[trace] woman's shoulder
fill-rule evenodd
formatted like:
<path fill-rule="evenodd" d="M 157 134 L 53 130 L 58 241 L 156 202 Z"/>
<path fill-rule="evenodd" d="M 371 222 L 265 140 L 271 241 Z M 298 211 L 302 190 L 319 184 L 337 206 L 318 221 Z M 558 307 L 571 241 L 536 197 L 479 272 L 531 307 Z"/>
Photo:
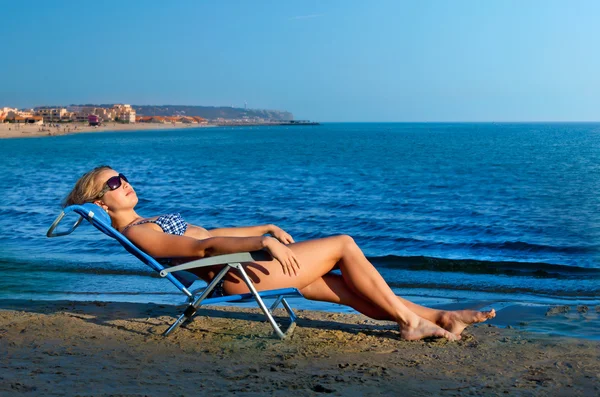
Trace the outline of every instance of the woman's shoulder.
<path fill-rule="evenodd" d="M 159 216 L 154 216 L 152 217 L 140 218 L 125 226 L 120 232 L 125 235 L 130 230 L 135 226 L 145 225 L 149 227 L 159 230 L 160 228 L 156 223 L 156 221 L 161 217 Z"/>

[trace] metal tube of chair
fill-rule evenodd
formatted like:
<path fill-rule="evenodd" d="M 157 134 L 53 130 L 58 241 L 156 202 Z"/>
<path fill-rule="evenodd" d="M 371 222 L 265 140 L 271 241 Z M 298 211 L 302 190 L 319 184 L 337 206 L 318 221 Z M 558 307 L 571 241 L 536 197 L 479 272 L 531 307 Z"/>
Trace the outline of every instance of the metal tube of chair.
<path fill-rule="evenodd" d="M 78 220 L 73 224 L 69 230 L 61 232 L 57 232 L 55 233 L 54 231 L 58 226 L 66 214 L 63 210 L 55 220 L 47 232 L 47 237 L 56 237 L 68 235 L 72 233 L 79 225 L 82 222 L 83 218 L 81 215 Z"/>
<path fill-rule="evenodd" d="M 275 302 L 278 306 L 280 302 L 288 314 L 290 319 L 290 323 L 288 327 L 285 331 L 284 333 L 286 337 L 292 334 L 296 326 L 296 320 L 297 318 L 293 310 L 289 304 L 288 304 L 287 300 L 280 295 Z M 276 304 L 272 305 L 271 310 L 275 310 L 273 309 L 277 306 L 274 305 Z"/>
<path fill-rule="evenodd" d="M 290 320 L 291 322 L 290 326 L 286 332 L 292 332 L 292 331 L 296 325 L 296 319 L 299 317 L 296 317 L 296 313 L 294 313 L 294 310 L 285 299 L 282 299 L 281 302 L 283 306 L 290 316 Z"/>
<path fill-rule="evenodd" d="M 293 324 L 294 323 L 295 323 L 297 318 L 293 310 L 289 304 L 288 303 L 286 299 L 282 299 L 282 303 L 284 307 L 288 313 Z"/>
<path fill-rule="evenodd" d="M 270 309 L 271 314 L 273 310 L 277 308 L 277 307 L 281 302 L 283 298 L 281 295 L 279 296 L 278 296 L 271 306 Z"/>
<path fill-rule="evenodd" d="M 194 302 L 192 305 L 196 308 L 198 308 L 199 307 L 201 302 L 210 294 L 216 285 L 225 275 L 231 268 L 232 267 L 228 265 L 228 266 L 223 267 L 219 273 L 215 276 L 213 280 L 206 288 L 202 293 Z"/>
<path fill-rule="evenodd" d="M 185 314 L 181 314 L 179 318 L 163 333 L 163 336 L 167 337 L 168 336 L 174 331 L 182 324 L 185 322 L 186 318 Z"/>
<path fill-rule="evenodd" d="M 277 324 L 267 307 L 255 288 L 252 282 L 246 273 L 241 264 L 236 264 L 235 268 L 239 271 L 258 304 L 261 309 L 267 318 L 272 327 L 279 338 L 284 339 L 286 335 L 280 328 Z"/>
<path fill-rule="evenodd" d="M 206 288 L 198 298 L 188 305 L 188 308 L 193 306 L 194 312 L 190 315 L 186 314 L 187 310 L 182 314 L 180 316 L 163 334 L 163 336 L 167 337 L 180 326 L 188 320 L 195 314 L 195 309 L 199 307 L 202 301 L 211 293 L 215 286 L 225 275 L 231 268 L 231 266 L 225 266 L 217 275 L 213 280 Z"/>

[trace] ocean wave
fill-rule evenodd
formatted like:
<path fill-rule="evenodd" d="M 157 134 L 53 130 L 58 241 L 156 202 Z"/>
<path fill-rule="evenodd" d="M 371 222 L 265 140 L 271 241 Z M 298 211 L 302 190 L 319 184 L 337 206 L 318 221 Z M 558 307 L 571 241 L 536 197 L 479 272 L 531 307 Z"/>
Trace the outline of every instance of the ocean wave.
<path fill-rule="evenodd" d="M 423 239 L 404 237 L 394 238 L 394 242 L 415 244 L 423 247 L 430 248 L 434 247 L 447 249 L 460 250 L 468 249 L 475 250 L 489 250 L 497 252 L 505 252 L 509 251 L 514 252 L 531 253 L 568 254 L 590 254 L 600 252 L 600 247 L 597 245 L 572 245 L 568 246 L 539 244 L 520 241 L 509 241 L 497 242 L 493 241 L 459 242 L 447 242 Z"/>
<path fill-rule="evenodd" d="M 434 290 L 459 291 L 495 293 L 510 295 L 523 294 L 552 297 L 560 297 L 584 299 L 595 299 L 600 296 L 597 288 L 583 289 L 553 288 L 541 288 L 538 286 L 518 285 L 520 286 L 495 285 L 490 285 L 452 284 L 429 282 L 418 283 L 414 281 L 406 282 L 391 281 L 387 283 L 391 288 L 395 288 L 399 289 L 406 288 L 411 290 L 416 288 L 421 289 Z"/>
<path fill-rule="evenodd" d="M 376 266 L 394 269 L 439 271 L 443 272 L 457 272 L 475 274 L 498 274 L 510 276 L 528 276 L 562 278 L 600 278 L 600 269 L 538 262 L 487 261 L 470 259 L 451 259 L 422 256 L 407 256 L 387 255 L 367 258 Z"/>
<path fill-rule="evenodd" d="M 158 274 L 148 267 L 146 272 L 142 266 L 140 269 L 116 268 L 112 263 L 89 263 L 81 264 L 57 261 L 28 261 L 5 259 L 0 259 L 0 272 L 4 273 L 15 272 L 25 272 L 29 273 L 33 272 L 56 273 L 71 273 L 101 275 L 117 275 L 140 276 L 147 276 L 159 278 Z"/>
<path fill-rule="evenodd" d="M 492 261 L 470 259 L 453 259 L 424 256 L 410 256 L 385 255 L 367 257 L 376 267 L 397 270 L 425 271 L 459 273 L 513 276 L 525 276 L 543 278 L 576 279 L 600 279 L 600 269 L 539 262 Z M 73 273 L 105 275 L 119 275 L 159 277 L 153 270 L 137 263 L 132 267 L 128 264 L 116 264 L 112 262 L 66 262 L 59 260 L 46 261 L 34 260 L 0 259 L 0 272 L 12 272 L 26 270 L 30 272 Z"/>
<path fill-rule="evenodd" d="M 525 252 L 539 252 L 562 253 L 568 254 L 569 253 L 590 253 L 599 252 L 600 250 L 598 246 L 584 245 L 560 246 L 529 243 L 520 241 L 505 241 L 503 242 L 486 242 L 466 243 L 465 246 L 472 248 L 488 248 L 500 250 L 509 250 Z"/>

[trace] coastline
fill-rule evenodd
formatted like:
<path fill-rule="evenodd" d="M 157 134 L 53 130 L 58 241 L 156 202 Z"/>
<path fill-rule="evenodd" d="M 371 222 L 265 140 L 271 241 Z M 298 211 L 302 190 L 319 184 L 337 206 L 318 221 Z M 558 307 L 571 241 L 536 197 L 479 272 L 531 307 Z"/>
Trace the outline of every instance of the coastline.
<path fill-rule="evenodd" d="M 143 123 L 129 124 L 113 123 L 109 123 L 98 126 L 90 126 L 85 123 L 79 123 L 59 124 L 60 128 L 52 127 L 44 127 L 37 125 L 21 125 L 18 130 L 14 124 L 6 123 L 0 123 L 0 139 L 11 138 L 30 138 L 58 136 L 94 132 L 128 132 L 155 130 L 181 129 L 190 128 L 206 128 L 215 127 L 215 125 L 197 124 L 187 124 L 179 123 L 175 124 Z M 45 131 L 40 131 L 43 127 Z"/>
<path fill-rule="evenodd" d="M 168 338 L 160 336 L 177 313 L 173 306 L 148 304 L 61 301 L 55 302 L 0 300 L 0 347 L 2 371 L 0 375 L 0 395 L 23 395 L 92 394 L 148 394 L 155 395 L 233 393 L 244 395 L 312 395 L 319 393 L 351 395 L 397 394 L 399 389 L 406 395 L 464 395 L 596 395 L 600 390 L 600 342 L 535 334 L 483 324 L 468 328 L 459 342 L 436 340 L 408 342 L 398 340 L 398 333 L 393 323 L 370 320 L 360 315 L 298 310 L 298 326 L 290 339 L 281 341 L 272 337 L 270 327 L 257 310 L 232 307 L 202 307 L 194 321 Z"/>
<path fill-rule="evenodd" d="M 78 123 L 58 124 L 60 127 L 43 127 L 39 125 L 26 124 L 18 125 L 7 123 L 0 123 L 0 139 L 15 138 L 33 138 L 59 136 L 93 132 L 128 132 L 158 130 L 185 129 L 209 128 L 214 127 L 245 127 L 268 126 L 307 126 L 320 125 L 315 122 L 307 123 L 273 122 L 255 122 L 251 123 L 237 122 L 228 122 L 209 124 L 203 124 L 167 123 L 163 124 L 159 123 L 145 123 L 125 124 L 112 122 L 97 126 L 89 126 L 88 123 Z"/>

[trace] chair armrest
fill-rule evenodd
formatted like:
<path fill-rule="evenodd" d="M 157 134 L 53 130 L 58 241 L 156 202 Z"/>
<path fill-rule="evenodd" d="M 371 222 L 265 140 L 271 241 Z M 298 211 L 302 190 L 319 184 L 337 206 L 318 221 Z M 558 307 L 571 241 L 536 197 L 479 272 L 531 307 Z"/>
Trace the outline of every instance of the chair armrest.
<path fill-rule="evenodd" d="M 266 251 L 254 251 L 250 252 L 246 252 L 222 255 L 200 259 L 164 269 L 160 271 L 160 277 L 166 277 L 168 273 L 169 273 L 203 267 L 218 265 L 223 265 L 235 263 L 239 263 L 271 260 L 272 258 Z"/>

